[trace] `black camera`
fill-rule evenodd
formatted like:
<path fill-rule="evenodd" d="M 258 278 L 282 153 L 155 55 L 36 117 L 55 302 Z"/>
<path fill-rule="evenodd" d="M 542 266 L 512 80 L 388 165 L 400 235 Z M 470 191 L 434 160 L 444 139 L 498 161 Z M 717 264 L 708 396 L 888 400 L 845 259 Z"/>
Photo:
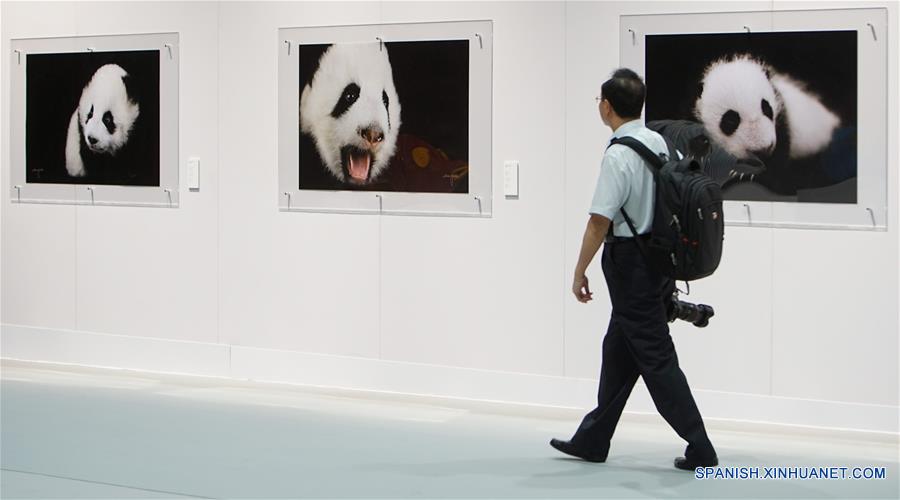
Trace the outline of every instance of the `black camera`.
<path fill-rule="evenodd" d="M 676 292 L 672 297 L 667 309 L 669 323 L 678 319 L 690 322 L 697 327 L 704 327 L 708 326 L 710 318 L 715 314 L 714 310 L 711 306 L 704 304 L 695 304 L 688 302 L 679 300 Z"/>

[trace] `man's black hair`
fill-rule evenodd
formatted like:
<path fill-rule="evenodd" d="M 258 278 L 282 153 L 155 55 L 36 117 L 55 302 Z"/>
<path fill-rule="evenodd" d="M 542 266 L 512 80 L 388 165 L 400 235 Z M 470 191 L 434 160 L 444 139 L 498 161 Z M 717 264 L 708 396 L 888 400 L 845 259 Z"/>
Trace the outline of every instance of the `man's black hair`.
<path fill-rule="evenodd" d="M 613 110 L 622 118 L 639 118 L 643 107 L 646 89 L 642 79 L 633 71 L 626 68 L 621 68 L 614 71 L 610 79 L 603 83 L 601 90 L 601 97 L 609 102 Z"/>

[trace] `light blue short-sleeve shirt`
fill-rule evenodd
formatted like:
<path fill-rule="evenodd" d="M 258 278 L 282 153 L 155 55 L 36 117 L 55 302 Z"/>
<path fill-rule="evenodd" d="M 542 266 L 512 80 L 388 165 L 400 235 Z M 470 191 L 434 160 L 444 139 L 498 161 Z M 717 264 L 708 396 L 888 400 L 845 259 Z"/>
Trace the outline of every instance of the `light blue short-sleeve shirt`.
<path fill-rule="evenodd" d="M 639 235 L 649 232 L 652 224 L 655 198 L 655 186 L 653 176 L 644 160 L 634 151 L 626 146 L 617 144 L 608 148 L 604 155 L 593 198 L 590 213 L 604 216 L 612 221 L 612 235 L 623 237 L 632 237 L 633 235 L 620 211 L 623 207 L 634 223 Z M 656 132 L 646 128 L 639 119 L 623 123 L 613 134 L 613 138 L 628 136 L 636 138 L 654 152 L 668 154 L 668 149 L 664 139 Z"/>

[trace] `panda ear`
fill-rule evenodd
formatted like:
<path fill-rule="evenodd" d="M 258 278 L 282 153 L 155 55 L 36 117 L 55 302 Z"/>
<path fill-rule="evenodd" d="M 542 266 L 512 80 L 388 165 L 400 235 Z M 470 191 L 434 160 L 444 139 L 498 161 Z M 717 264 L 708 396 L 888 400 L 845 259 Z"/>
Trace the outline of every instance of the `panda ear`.
<path fill-rule="evenodd" d="M 126 93 L 131 101 L 138 102 L 140 101 L 138 93 L 138 87 L 137 83 L 134 78 L 129 73 L 121 77 L 124 85 L 126 89 Z"/>
<path fill-rule="evenodd" d="M 702 101 L 702 96 L 704 87 L 703 80 L 700 80 L 694 89 L 696 92 L 692 100 L 683 104 L 681 110 L 683 114 L 695 119 L 699 120 L 701 115 L 700 108 Z M 691 90 L 690 84 L 686 87 L 685 93 L 689 94 Z M 689 109 L 684 109 L 689 106 Z"/>
<path fill-rule="evenodd" d="M 320 60 L 322 56 L 332 44 L 321 44 L 317 45 L 299 45 L 299 65 L 300 75 L 299 87 L 303 88 L 311 84 L 313 77 L 318 69 Z"/>

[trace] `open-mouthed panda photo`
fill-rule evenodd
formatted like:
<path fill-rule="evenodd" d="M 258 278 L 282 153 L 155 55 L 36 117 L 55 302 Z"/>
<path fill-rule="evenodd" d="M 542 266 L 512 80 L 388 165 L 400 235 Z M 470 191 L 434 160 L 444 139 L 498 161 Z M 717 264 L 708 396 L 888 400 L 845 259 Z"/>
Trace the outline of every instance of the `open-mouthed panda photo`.
<path fill-rule="evenodd" d="M 28 183 L 78 183 L 102 185 L 159 186 L 159 50 L 44 54 L 29 54 L 26 59 L 26 177 Z"/>
<path fill-rule="evenodd" d="M 707 172 L 722 184 L 725 197 L 734 200 L 857 203 L 856 87 L 856 31 L 832 31 L 648 36 L 646 56 L 646 118 L 649 124 L 678 144 L 703 134 L 710 139 L 714 161 L 705 161 Z"/>
<path fill-rule="evenodd" d="M 300 135 L 299 188 L 309 190 L 347 190 L 425 192 L 468 192 L 468 40 L 456 41 L 390 42 L 349 43 L 300 46 L 299 127 Z"/>

